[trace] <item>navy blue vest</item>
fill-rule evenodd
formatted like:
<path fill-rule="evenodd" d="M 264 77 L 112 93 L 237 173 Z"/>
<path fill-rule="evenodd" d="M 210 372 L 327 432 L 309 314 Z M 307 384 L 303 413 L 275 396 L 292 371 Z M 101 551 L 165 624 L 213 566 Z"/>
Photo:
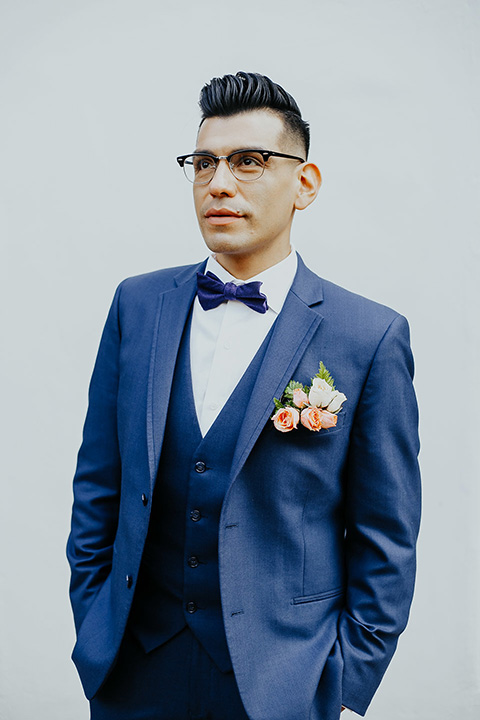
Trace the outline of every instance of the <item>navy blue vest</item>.
<path fill-rule="evenodd" d="M 235 447 L 248 401 L 271 336 L 271 330 L 207 434 L 202 438 L 195 409 L 190 368 L 190 314 L 182 338 L 176 364 L 163 445 L 152 503 L 151 519 L 130 619 L 130 627 L 147 652 L 161 645 L 188 625 L 204 648 L 220 669 L 225 672 L 232 668 L 225 634 L 221 608 L 218 557 L 218 535 L 220 514 L 229 479 Z"/>

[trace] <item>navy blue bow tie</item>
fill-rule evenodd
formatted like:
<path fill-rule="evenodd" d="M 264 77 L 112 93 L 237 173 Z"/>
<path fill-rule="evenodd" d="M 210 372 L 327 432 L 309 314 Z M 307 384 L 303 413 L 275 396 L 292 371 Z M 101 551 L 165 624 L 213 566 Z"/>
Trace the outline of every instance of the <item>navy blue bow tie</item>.
<path fill-rule="evenodd" d="M 259 281 L 246 283 L 242 285 L 237 285 L 233 282 L 229 282 L 225 284 L 215 275 L 210 271 L 205 274 L 197 272 L 197 291 L 199 302 L 204 310 L 211 310 L 227 300 L 238 300 L 257 312 L 264 314 L 268 311 L 267 297 L 259 291 L 262 282 Z"/>

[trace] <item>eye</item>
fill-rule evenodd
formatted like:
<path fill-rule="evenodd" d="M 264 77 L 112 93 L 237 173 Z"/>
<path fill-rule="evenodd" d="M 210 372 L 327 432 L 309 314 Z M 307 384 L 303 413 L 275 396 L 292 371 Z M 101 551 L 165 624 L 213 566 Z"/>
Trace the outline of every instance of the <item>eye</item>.
<path fill-rule="evenodd" d="M 238 168 L 246 171 L 251 170 L 258 170 L 258 168 L 262 168 L 264 165 L 263 157 L 260 153 L 252 152 L 247 152 L 243 153 L 238 153 L 232 157 L 232 163 Z"/>
<path fill-rule="evenodd" d="M 196 174 L 210 171 L 214 168 L 216 164 L 214 158 L 207 156 L 192 156 L 194 171 Z"/>

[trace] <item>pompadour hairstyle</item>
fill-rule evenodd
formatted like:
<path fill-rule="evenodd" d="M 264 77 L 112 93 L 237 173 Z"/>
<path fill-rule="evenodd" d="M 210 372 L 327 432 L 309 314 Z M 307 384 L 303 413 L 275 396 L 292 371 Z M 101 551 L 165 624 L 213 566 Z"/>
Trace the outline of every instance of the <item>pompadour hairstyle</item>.
<path fill-rule="evenodd" d="M 279 115 L 283 120 L 286 132 L 301 142 L 305 149 L 305 157 L 308 157 L 310 138 L 309 124 L 302 119 L 301 112 L 294 98 L 279 85 L 266 76 L 256 73 L 239 72 L 235 75 L 227 74 L 220 78 L 214 78 L 201 89 L 199 104 L 202 112 L 202 119 L 200 125 L 208 118 L 231 116 L 240 113 L 260 109 L 268 109 Z"/>

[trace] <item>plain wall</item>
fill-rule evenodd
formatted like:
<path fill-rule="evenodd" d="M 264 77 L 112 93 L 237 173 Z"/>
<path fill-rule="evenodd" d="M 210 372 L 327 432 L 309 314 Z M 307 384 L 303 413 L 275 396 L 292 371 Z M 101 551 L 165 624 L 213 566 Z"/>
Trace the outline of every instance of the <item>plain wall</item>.
<path fill-rule="evenodd" d="M 71 485 L 86 407 L 87 388 L 104 320 L 115 288 L 124 277 L 162 267 L 201 260 L 207 253 L 195 221 L 190 188 L 174 159 L 193 149 L 199 116 L 196 104 L 201 86 L 213 76 L 243 70 L 266 73 L 294 95 L 313 131 L 312 158 L 318 162 L 325 180 L 317 202 L 295 218 L 293 240 L 305 260 L 318 274 L 398 310 L 409 318 L 416 364 L 416 386 L 421 412 L 424 513 L 419 548 L 419 575 L 410 623 L 368 714 L 369 720 L 474 720 L 480 713 L 478 414 L 479 315 L 480 3 L 474 0 L 305 0 L 301 4 L 276 0 L 235 3 L 145 0 L 0 0 L 0 231 L 1 239 L 2 451 L 0 601 L 0 719 L 5 720 L 87 720 L 88 707 L 69 656 L 74 642 L 65 554 L 72 498 Z"/>

